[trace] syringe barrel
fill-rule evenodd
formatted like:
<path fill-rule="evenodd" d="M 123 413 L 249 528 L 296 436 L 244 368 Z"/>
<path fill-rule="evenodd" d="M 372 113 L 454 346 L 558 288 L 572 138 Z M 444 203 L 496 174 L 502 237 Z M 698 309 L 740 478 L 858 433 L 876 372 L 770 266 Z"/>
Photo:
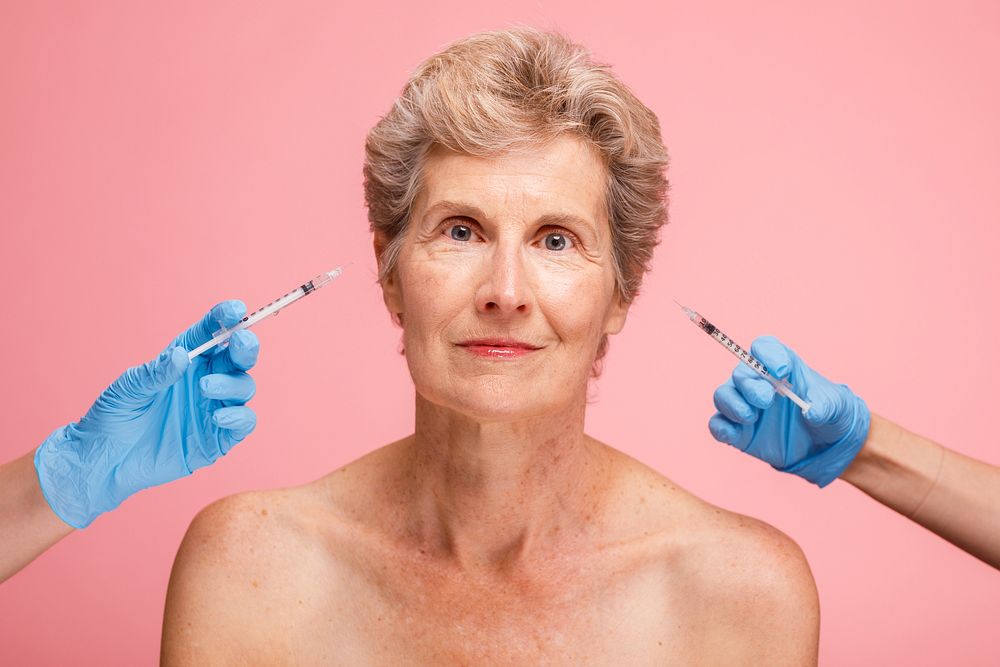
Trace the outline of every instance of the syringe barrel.
<path fill-rule="evenodd" d="M 247 328 L 270 315 L 275 315 L 287 306 L 335 279 L 341 275 L 342 271 L 341 266 L 333 270 L 319 275 L 288 293 L 280 297 L 242 318 L 238 323 L 228 328 L 222 326 L 212 334 L 212 339 L 193 350 L 189 352 L 189 358 L 193 359 L 200 354 L 217 345 L 223 347 L 227 346 L 231 335 L 236 331 Z M 217 340 L 221 336 L 225 336 L 224 340 Z"/>

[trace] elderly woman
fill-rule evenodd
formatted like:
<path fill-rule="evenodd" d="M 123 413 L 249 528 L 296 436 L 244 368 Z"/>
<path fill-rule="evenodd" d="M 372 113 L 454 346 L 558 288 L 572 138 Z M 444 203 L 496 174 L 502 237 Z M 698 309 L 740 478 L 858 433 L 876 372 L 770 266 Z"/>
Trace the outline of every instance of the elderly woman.
<path fill-rule="evenodd" d="M 665 218 L 666 157 L 657 120 L 606 67 L 593 63 L 585 50 L 557 35 L 517 29 L 471 36 L 429 59 L 415 72 L 392 109 L 368 135 L 365 188 L 385 305 L 403 332 L 405 357 L 416 389 L 414 433 L 301 488 L 236 495 L 213 504 L 195 518 L 177 556 L 167 598 L 162 650 L 165 664 L 603 664 L 813 664 L 817 655 L 818 601 L 809 567 L 794 542 L 767 524 L 708 505 L 644 465 L 583 433 L 587 390 L 611 336 L 622 329 Z"/>

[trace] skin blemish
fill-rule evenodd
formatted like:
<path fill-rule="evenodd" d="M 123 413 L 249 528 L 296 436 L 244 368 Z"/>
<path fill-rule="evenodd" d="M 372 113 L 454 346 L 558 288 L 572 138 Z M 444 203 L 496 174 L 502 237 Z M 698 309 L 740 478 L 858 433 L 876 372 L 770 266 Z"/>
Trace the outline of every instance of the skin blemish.
<path fill-rule="evenodd" d="M 263 516 L 267 516 L 268 514 L 268 510 L 265 508 L 260 511 L 260 515 Z"/>
<path fill-rule="evenodd" d="M 257 588 L 259 587 L 259 583 L 255 580 L 252 580 L 252 587 Z"/>

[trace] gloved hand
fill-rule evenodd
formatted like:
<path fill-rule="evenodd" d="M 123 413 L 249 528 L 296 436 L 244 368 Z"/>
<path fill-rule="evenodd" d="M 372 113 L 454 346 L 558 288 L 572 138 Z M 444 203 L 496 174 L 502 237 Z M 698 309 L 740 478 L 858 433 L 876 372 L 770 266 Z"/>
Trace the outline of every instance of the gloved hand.
<path fill-rule="evenodd" d="M 787 379 L 796 393 L 812 405 L 804 414 L 795 403 L 776 393 L 771 384 L 743 364 L 737 365 L 730 379 L 716 390 L 713 399 L 718 412 L 709 419 L 709 428 L 713 437 L 767 462 L 780 471 L 794 473 L 822 487 L 836 479 L 854 459 L 866 440 L 870 423 L 870 413 L 864 401 L 843 384 L 834 384 L 810 368 L 790 349 L 771 336 L 762 336 L 753 341 L 750 352 L 778 379 Z"/>
<path fill-rule="evenodd" d="M 216 461 L 253 430 L 257 419 L 253 411 L 244 405 L 255 393 L 255 382 L 245 371 L 256 363 L 259 346 L 256 335 L 245 329 L 233 334 L 226 348 L 214 347 L 189 362 L 187 351 L 209 340 L 220 325 L 232 327 L 245 315 L 246 307 L 240 300 L 220 302 L 201 320 L 171 342 L 155 360 L 128 369 L 105 390 L 81 420 L 56 429 L 37 450 L 34 461 L 43 494 L 52 509 L 63 521 L 76 528 L 85 528 L 101 513 L 115 508 L 130 495 L 142 489 L 172 481 Z"/>

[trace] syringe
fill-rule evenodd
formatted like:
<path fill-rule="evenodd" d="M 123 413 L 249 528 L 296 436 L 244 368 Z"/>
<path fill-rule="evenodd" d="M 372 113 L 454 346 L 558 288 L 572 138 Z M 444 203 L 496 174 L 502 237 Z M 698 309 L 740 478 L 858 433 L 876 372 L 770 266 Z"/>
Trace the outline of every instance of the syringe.
<path fill-rule="evenodd" d="M 778 379 L 771 375 L 764 366 L 745 349 L 739 345 L 715 326 L 695 311 L 682 305 L 675 301 L 687 315 L 691 321 L 725 347 L 739 359 L 771 384 L 777 392 L 787 397 L 797 405 L 805 412 L 810 408 L 810 404 L 796 395 L 787 381 L 783 379 Z"/>
<path fill-rule="evenodd" d="M 270 315 L 276 315 L 279 311 L 337 278 L 342 274 L 342 268 L 338 267 L 328 272 L 320 274 L 297 288 L 273 301 L 265 306 L 247 315 L 230 329 L 223 327 L 213 333 L 213 339 L 188 352 L 190 361 L 207 350 L 217 345 L 226 345 L 230 337 L 237 331 L 248 328 Z"/>

